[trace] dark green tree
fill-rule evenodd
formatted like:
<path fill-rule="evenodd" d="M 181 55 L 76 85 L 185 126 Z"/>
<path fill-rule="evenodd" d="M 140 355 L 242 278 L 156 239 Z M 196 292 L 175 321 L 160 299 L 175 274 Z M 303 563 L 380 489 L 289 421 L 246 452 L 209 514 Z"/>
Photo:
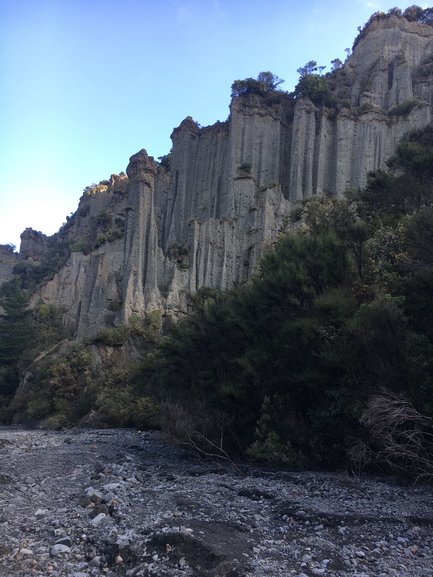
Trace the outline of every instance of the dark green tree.
<path fill-rule="evenodd" d="M 327 77 L 322 75 L 325 66 L 318 66 L 316 61 L 309 61 L 306 65 L 297 69 L 297 71 L 300 76 L 297 86 L 295 87 L 294 94 L 295 98 L 309 98 L 316 106 L 333 106 L 335 103 L 335 99 L 333 96 L 328 83 Z"/>
<path fill-rule="evenodd" d="M 23 353 L 31 341 L 32 337 L 32 321 L 31 314 L 28 309 L 28 296 L 22 288 L 19 279 L 15 279 L 3 284 L 0 290 L 0 385 L 0 418 L 4 417 L 6 405 L 18 386 L 19 380 L 19 362 Z"/>
<path fill-rule="evenodd" d="M 232 90 L 231 94 L 232 98 L 252 94 L 256 94 L 262 96 L 268 95 L 278 91 L 278 86 L 285 81 L 267 70 L 266 72 L 260 72 L 256 80 L 250 77 L 243 80 L 235 80 L 232 85 L 231 90 Z"/>
<path fill-rule="evenodd" d="M 0 290 L 0 305 L 2 308 L 0 315 L 0 365 L 12 365 L 17 363 L 24 351 L 31 341 L 32 335 L 32 322 L 31 313 L 28 308 L 29 300 L 28 294 L 21 288 L 21 284 L 19 278 L 16 278 L 3 285 Z"/>

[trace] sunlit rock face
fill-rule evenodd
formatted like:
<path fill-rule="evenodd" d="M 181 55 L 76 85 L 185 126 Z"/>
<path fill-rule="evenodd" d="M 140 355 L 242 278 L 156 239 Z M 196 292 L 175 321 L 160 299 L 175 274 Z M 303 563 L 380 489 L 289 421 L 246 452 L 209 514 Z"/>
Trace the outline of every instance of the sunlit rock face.
<path fill-rule="evenodd" d="M 158 164 L 143 150 L 132 156 L 126 172 L 85 191 L 77 210 L 51 243 L 68 243 L 72 251 L 65 264 L 35 291 L 33 303 L 42 301 L 64 306 L 68 323 L 78 336 L 93 335 L 100 326 L 125 322 L 129 317 L 157 307 L 173 314 L 187 307 L 188 296 L 202 287 L 226 289 L 250 277 L 261 256 L 274 242 L 286 225 L 293 203 L 315 196 L 330 195 L 342 196 L 346 190 L 364 186 L 368 172 L 384 166 L 402 136 L 411 129 L 420 128 L 430 123 L 433 98 L 433 65 L 433 28 L 393 16 L 372 23 L 342 68 L 336 71 L 333 92 L 339 106 L 331 108 L 316 107 L 309 99 L 268 98 L 252 95 L 232 100 L 229 119 L 203 129 L 188 116 L 172 133 L 173 149 L 166 161 Z M 23 249 L 28 256 L 32 252 L 29 242 Z"/>
<path fill-rule="evenodd" d="M 47 253 L 49 245 L 49 238 L 41 232 L 36 231 L 31 228 L 27 228 L 20 236 L 20 255 L 22 259 L 29 260 L 35 262 L 41 261 L 45 253 Z"/>

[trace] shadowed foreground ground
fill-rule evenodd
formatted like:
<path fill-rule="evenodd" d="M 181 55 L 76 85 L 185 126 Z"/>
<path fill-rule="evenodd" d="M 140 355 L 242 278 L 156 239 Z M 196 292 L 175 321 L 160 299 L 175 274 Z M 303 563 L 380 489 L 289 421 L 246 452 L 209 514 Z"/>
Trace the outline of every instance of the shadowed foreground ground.
<path fill-rule="evenodd" d="M 201 463 L 169 445 L 156 434 L 122 430 L 72 431 L 66 433 L 4 429 L 0 430 L 0 577 L 164 576 L 169 577 L 302 577 L 323 576 L 382 577 L 431 577 L 433 573 L 433 489 L 425 486 L 403 486 L 372 479 L 358 479 L 336 474 L 271 472 L 250 469 L 244 477 L 231 468 Z"/>

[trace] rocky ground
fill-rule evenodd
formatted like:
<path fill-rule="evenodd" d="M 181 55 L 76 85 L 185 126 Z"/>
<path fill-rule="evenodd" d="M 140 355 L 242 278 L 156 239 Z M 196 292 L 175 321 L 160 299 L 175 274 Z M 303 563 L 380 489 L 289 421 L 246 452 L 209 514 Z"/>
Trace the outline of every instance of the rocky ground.
<path fill-rule="evenodd" d="M 421 485 L 405 486 L 372 478 L 355 478 L 342 474 L 275 472 L 249 469 L 242 474 L 233 468 L 201 463 L 165 442 L 158 434 L 119 430 L 71 431 L 64 433 L 0 429 L 0 577 L 164 576 L 169 577 L 287 577 L 291 576 L 428 577 L 433 576 L 433 488 Z"/>

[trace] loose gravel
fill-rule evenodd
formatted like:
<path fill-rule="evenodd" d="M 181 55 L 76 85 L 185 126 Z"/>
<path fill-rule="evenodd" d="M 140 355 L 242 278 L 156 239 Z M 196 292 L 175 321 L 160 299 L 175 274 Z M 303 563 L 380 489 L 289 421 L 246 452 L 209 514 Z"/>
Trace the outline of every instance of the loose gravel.
<path fill-rule="evenodd" d="M 433 488 L 427 485 L 404 485 L 384 479 L 350 477 L 346 474 L 274 471 L 248 468 L 242 473 L 228 465 L 198 462 L 187 453 L 168 444 L 160 434 L 123 430 L 74 430 L 66 432 L 27 431 L 4 428 L 0 430 L 0 577 L 86 577 L 90 576 L 163 577 L 314 577 L 433 577 Z"/>

